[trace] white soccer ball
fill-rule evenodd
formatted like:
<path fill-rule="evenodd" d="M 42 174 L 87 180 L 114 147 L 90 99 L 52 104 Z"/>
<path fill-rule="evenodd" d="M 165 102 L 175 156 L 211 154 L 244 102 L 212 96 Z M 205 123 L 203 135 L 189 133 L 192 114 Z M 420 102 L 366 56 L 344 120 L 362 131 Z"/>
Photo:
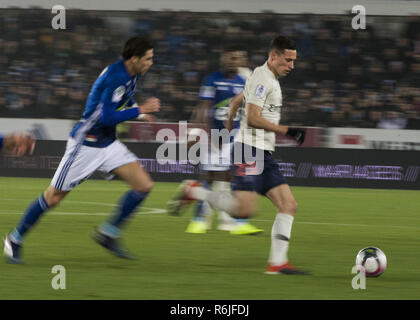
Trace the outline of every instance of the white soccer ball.
<path fill-rule="evenodd" d="M 358 270 L 364 270 L 365 275 L 368 277 L 377 277 L 383 273 L 386 269 L 387 265 L 387 259 L 384 253 L 379 248 L 373 247 L 366 247 L 358 252 L 356 259 L 356 265 L 358 268 Z"/>

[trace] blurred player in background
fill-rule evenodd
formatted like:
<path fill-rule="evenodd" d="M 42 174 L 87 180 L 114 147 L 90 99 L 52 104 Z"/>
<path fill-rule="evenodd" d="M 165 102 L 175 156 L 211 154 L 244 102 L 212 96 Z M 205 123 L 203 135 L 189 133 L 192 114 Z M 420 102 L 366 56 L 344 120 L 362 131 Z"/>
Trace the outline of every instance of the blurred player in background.
<path fill-rule="evenodd" d="M 206 200 L 214 207 L 228 212 L 237 217 L 250 217 L 256 210 L 257 194 L 266 196 L 278 209 L 271 233 L 271 247 L 266 274 L 306 274 L 307 272 L 298 269 L 289 262 L 287 255 L 292 226 L 297 208 L 297 203 L 272 154 L 274 150 L 276 133 L 291 137 L 300 145 L 304 142 L 306 132 L 302 129 L 279 125 L 282 102 L 282 93 L 278 78 L 284 77 L 294 69 L 294 65 L 297 55 L 295 44 L 290 40 L 282 36 L 278 36 L 270 43 L 269 56 L 265 64 L 255 69 L 246 83 L 244 90 L 245 106 L 242 115 L 240 130 L 235 137 L 234 153 L 238 151 L 243 155 L 238 159 L 234 158 L 234 179 L 232 185 L 234 196 L 225 193 L 210 191 L 192 182 L 184 182 L 183 200 L 188 199 Z M 256 157 L 252 163 L 246 160 L 246 150 L 251 150 Z"/>
<path fill-rule="evenodd" d="M 0 135 L 0 150 L 7 154 L 18 156 L 22 156 L 27 153 L 32 154 L 34 150 L 35 146 L 35 140 L 33 135 L 25 132 L 20 133 L 14 133 L 4 136 Z"/>
<path fill-rule="evenodd" d="M 224 48 L 220 60 L 221 70 L 210 74 L 204 80 L 200 89 L 200 103 L 195 114 L 194 122 L 204 125 L 204 129 L 207 133 L 209 138 L 209 152 L 201 155 L 201 167 L 203 178 L 202 184 L 207 188 L 215 191 L 231 193 L 230 179 L 231 162 L 230 157 L 232 139 L 223 142 L 211 140 L 211 129 L 221 130 L 225 128 L 229 106 L 232 102 L 236 105 L 242 104 L 242 91 L 245 84 L 246 78 L 238 74 L 238 68 L 247 64 L 247 53 L 236 46 L 232 45 Z M 263 231 L 250 224 L 246 218 L 234 219 L 224 211 L 219 211 L 217 230 L 229 231 L 233 234 L 254 234 Z M 211 228 L 212 209 L 206 201 L 198 201 L 194 210 L 194 215 L 186 230 L 187 233 L 206 233 L 206 230 Z M 176 194 L 174 200 L 169 202 L 169 212 L 176 215 L 178 202 Z M 239 129 L 240 119 L 239 113 L 230 123 L 230 129 Z M 247 68 L 242 67 L 244 74 Z"/>
<path fill-rule="evenodd" d="M 117 124 L 124 121 L 140 117 L 147 120 L 148 113 L 159 111 L 160 103 L 157 98 L 150 98 L 142 105 L 137 105 L 133 99 L 136 84 L 140 77 L 144 75 L 153 64 L 153 46 L 147 39 L 140 37 L 132 37 L 125 43 L 122 53 L 122 59 L 105 68 L 94 83 L 87 99 L 85 110 L 79 122 L 74 126 L 67 143 L 66 150 L 49 187 L 40 197 L 30 204 L 18 225 L 4 240 L 4 253 L 8 261 L 12 263 L 22 263 L 21 254 L 23 238 L 45 212 L 59 204 L 71 190 L 88 178 L 96 170 L 114 174 L 126 182 L 132 189 L 121 198 L 119 205 L 112 216 L 92 233 L 95 241 L 118 257 L 127 259 L 134 258 L 120 243 L 121 227 L 144 200 L 152 189 L 153 183 L 149 175 L 140 165 L 136 156 L 127 149 L 121 142 L 116 139 L 115 130 Z"/>

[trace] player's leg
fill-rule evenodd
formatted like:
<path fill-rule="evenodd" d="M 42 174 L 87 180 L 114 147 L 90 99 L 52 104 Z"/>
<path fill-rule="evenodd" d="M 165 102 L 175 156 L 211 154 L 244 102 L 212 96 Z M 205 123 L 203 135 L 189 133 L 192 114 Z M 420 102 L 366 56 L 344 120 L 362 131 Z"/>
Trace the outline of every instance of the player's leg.
<path fill-rule="evenodd" d="M 89 148 L 78 144 L 71 138 L 67 144 L 65 153 L 47 190 L 28 206 L 20 221 L 16 227 L 5 239 L 5 254 L 9 262 L 16 263 L 21 262 L 20 253 L 24 237 L 33 227 L 43 214 L 53 207 L 57 206 L 72 189 L 79 184 L 97 168 L 95 157 L 97 154 L 96 148 Z"/>
<path fill-rule="evenodd" d="M 153 187 L 153 181 L 145 169 L 136 161 L 136 162 L 129 163 L 113 170 L 113 173 L 128 184 L 132 188 L 119 200 L 119 205 L 117 209 L 108 221 L 113 227 L 120 228 L 126 222 L 148 195 Z"/>
<path fill-rule="evenodd" d="M 227 193 L 231 193 L 231 167 L 232 163 L 231 158 L 231 153 L 232 143 L 219 143 L 218 147 L 212 144 L 212 151 L 210 159 L 210 162 L 207 166 L 210 171 L 208 171 L 211 176 L 211 182 L 212 190 L 216 192 Z M 230 216 L 227 212 L 222 210 L 218 210 L 218 223 L 217 230 L 231 231 L 235 227 L 236 223 L 235 219 Z"/>
<path fill-rule="evenodd" d="M 238 221 L 242 222 L 240 230 L 231 231 L 232 234 L 252 234 L 260 232 L 264 230 L 258 229 L 247 223 L 247 219 L 255 212 L 256 195 L 255 190 L 259 175 L 254 173 L 248 175 L 247 167 L 253 164 L 245 163 L 245 159 L 243 163 L 235 163 L 233 171 L 234 176 L 233 185 L 234 193 L 229 192 L 211 191 L 197 185 L 197 181 L 186 181 L 181 185 L 182 189 L 179 197 L 185 201 L 198 200 L 207 201 L 214 209 L 227 212 Z M 245 149 L 240 143 L 238 147 L 241 152 Z"/>
<path fill-rule="evenodd" d="M 257 194 L 254 192 L 248 192 L 248 185 L 245 189 L 245 191 L 239 192 L 241 189 L 236 181 L 235 193 L 234 193 L 236 200 L 239 204 L 237 212 L 230 214 L 223 210 L 219 210 L 219 223 L 217 229 L 220 230 L 229 231 L 234 235 L 255 234 L 264 231 L 252 225 L 249 221 L 250 218 L 256 210 L 256 198 Z M 231 185 L 231 170 L 227 171 L 223 171 L 215 172 L 213 186 L 213 191 L 225 194 L 229 194 L 232 192 Z"/>
<path fill-rule="evenodd" d="M 28 206 L 24 214 L 14 230 L 9 235 L 4 238 L 4 251 L 7 261 L 11 263 L 22 263 L 21 252 L 24 237 L 34 226 L 45 212 L 52 208 L 60 203 L 62 199 L 66 196 L 68 192 L 58 190 L 51 186 L 45 191 L 45 192 Z"/>
<path fill-rule="evenodd" d="M 132 188 L 120 198 L 119 203 L 112 215 L 94 231 L 93 238 L 101 245 L 118 257 L 128 259 L 135 258 L 119 242 L 122 233 L 121 228 L 128 220 L 148 195 L 153 187 L 153 181 L 145 169 L 141 167 L 136 156 L 132 153 L 120 141 L 116 141 L 105 149 L 104 163 L 99 170 L 111 173 L 115 175 L 127 183 Z"/>
<path fill-rule="evenodd" d="M 94 231 L 92 235 L 95 241 L 108 250 L 117 257 L 127 259 L 134 259 L 135 257 L 124 248 L 120 241 L 122 233 L 122 227 L 128 220 L 147 196 L 153 187 L 153 182 L 148 174 L 140 165 L 137 161 L 135 162 L 129 163 L 115 169 L 111 172 L 127 183 L 132 189 L 124 194 L 120 199 L 118 205 L 107 221 L 104 222 Z"/>
<path fill-rule="evenodd" d="M 200 164 L 202 176 L 201 183 L 201 187 L 205 188 L 208 190 L 213 190 L 213 183 L 215 180 L 215 176 L 220 168 L 217 166 L 219 161 L 219 147 L 210 143 L 210 145 L 203 147 L 200 156 Z M 187 233 L 201 234 L 206 233 L 207 229 L 211 229 L 211 222 L 213 214 L 213 210 L 207 201 L 203 200 L 198 200 L 193 211 L 193 216 L 186 230 Z"/>
<path fill-rule="evenodd" d="M 45 192 L 41 196 L 31 203 L 25 212 L 19 223 L 14 231 L 11 235 L 15 240 L 23 241 L 23 238 L 28 231 L 32 228 L 44 212 L 58 205 L 70 191 L 62 191 L 57 189 L 53 186 L 49 186 Z"/>
<path fill-rule="evenodd" d="M 212 209 L 207 201 L 200 200 L 196 202 L 194 207 L 193 214 L 192 218 L 185 231 L 186 233 L 199 234 L 203 234 L 207 232 L 207 230 L 211 228 L 211 220 L 213 213 Z M 211 177 L 207 176 L 201 182 L 202 187 L 206 188 L 206 189 L 210 190 Z"/>
<path fill-rule="evenodd" d="M 266 195 L 276 207 L 278 212 L 274 221 L 271 233 L 271 245 L 267 269 L 265 273 L 272 274 L 276 274 L 280 273 L 287 274 L 306 274 L 307 272 L 300 270 L 289 263 L 288 256 L 288 250 L 291 237 L 291 232 L 295 214 L 297 210 L 297 203 L 288 184 L 281 184 L 269 190 Z"/>
<path fill-rule="evenodd" d="M 237 202 L 237 211 L 230 215 L 235 219 L 235 226 L 230 230 L 230 234 L 235 235 L 252 235 L 260 233 L 264 231 L 263 229 L 260 229 L 250 223 L 249 220 L 254 214 L 257 210 L 257 193 L 252 191 L 243 191 L 237 189 L 236 186 L 234 193 L 235 198 Z"/>
<path fill-rule="evenodd" d="M 216 192 L 227 193 L 231 193 L 231 184 L 230 180 L 231 180 L 230 168 L 224 170 L 214 171 L 211 172 L 212 176 L 211 182 L 212 190 Z M 218 210 L 218 222 L 217 229 L 224 231 L 230 231 L 234 228 L 236 224 L 236 220 L 230 216 L 230 214 L 222 210 Z"/>

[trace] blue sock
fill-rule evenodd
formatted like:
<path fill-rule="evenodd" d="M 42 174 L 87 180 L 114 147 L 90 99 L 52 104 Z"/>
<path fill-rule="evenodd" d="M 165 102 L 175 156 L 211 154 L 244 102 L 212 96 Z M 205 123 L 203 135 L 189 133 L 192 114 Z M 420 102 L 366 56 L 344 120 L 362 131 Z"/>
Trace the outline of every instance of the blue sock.
<path fill-rule="evenodd" d="M 195 221 L 204 221 L 206 212 L 205 211 L 204 203 L 202 200 L 198 200 L 195 206 L 195 207 L 192 220 Z M 210 190 L 210 187 L 207 182 L 203 181 L 201 181 L 202 186 L 207 189 Z"/>
<path fill-rule="evenodd" d="M 11 234 L 14 239 L 18 242 L 22 242 L 24 234 L 37 222 L 39 218 L 43 213 L 49 209 L 49 207 L 43 195 L 42 195 L 32 203 L 27 209 L 24 215 L 15 230 Z"/>
<path fill-rule="evenodd" d="M 198 200 L 194 210 L 194 214 L 192 220 L 193 221 L 204 221 L 205 219 L 204 205 L 204 201 L 200 200 L 199 202 Z"/>
<path fill-rule="evenodd" d="M 108 221 L 109 224 L 117 228 L 119 228 L 124 221 L 128 218 L 141 203 L 147 196 L 150 192 L 139 192 L 132 190 L 128 192 L 121 198 L 119 206 L 115 214 L 111 216 L 111 217 Z"/>

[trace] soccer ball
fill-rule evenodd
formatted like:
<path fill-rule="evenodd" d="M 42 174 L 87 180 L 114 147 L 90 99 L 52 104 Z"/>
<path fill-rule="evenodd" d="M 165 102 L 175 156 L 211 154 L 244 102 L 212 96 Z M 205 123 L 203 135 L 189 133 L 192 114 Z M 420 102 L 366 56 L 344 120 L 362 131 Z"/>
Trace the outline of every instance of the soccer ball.
<path fill-rule="evenodd" d="M 386 269 L 387 265 L 387 260 L 385 254 L 379 248 L 373 247 L 366 247 L 358 252 L 356 259 L 356 265 L 358 268 L 358 270 L 364 270 L 366 277 L 377 277 L 383 273 Z"/>

